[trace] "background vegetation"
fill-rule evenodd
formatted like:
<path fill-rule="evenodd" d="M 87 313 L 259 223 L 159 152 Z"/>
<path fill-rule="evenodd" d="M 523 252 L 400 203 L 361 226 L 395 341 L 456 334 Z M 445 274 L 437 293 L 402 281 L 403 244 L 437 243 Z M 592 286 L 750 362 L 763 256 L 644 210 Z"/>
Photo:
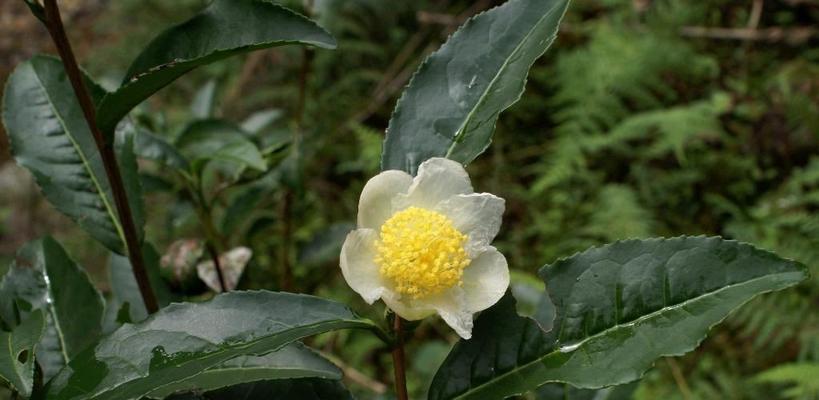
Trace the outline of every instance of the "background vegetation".
<path fill-rule="evenodd" d="M 637 387 L 636 399 L 758 399 L 819 398 L 819 63 L 819 2 L 812 0 L 762 0 L 748 1 L 574 0 L 554 46 L 532 69 L 524 98 L 501 117 L 493 147 L 468 168 L 477 188 L 507 198 L 507 212 L 497 244 L 517 272 L 515 286 L 521 291 L 538 267 L 593 245 L 634 237 L 714 234 L 746 241 L 811 266 L 813 281 L 788 291 L 760 297 L 723 323 L 696 352 L 660 362 Z M 279 143 L 300 147 L 300 157 L 285 156 L 260 180 L 246 185 L 216 173 L 208 194 L 214 201 L 213 215 L 226 247 L 247 246 L 255 252 L 238 286 L 244 288 L 286 289 L 345 300 L 363 314 L 377 315 L 384 310 L 368 307 L 345 285 L 337 265 L 339 245 L 354 221 L 359 192 L 367 179 L 378 172 L 381 141 L 395 99 L 420 61 L 468 17 L 501 1 L 430 0 L 426 1 L 326 0 L 308 4 L 286 0 L 285 5 L 311 14 L 340 41 L 338 51 L 279 48 L 223 61 L 199 70 L 167 88 L 135 113 L 141 126 L 171 140 L 194 118 L 218 117 L 238 123 L 267 115 L 269 123 L 259 128 L 259 141 L 273 148 Z M 119 0 L 115 1 L 61 1 L 69 31 L 82 63 L 92 75 L 116 82 L 138 50 L 163 26 L 186 19 L 206 1 Z M 87 269 L 105 291 L 109 253 L 54 210 L 43 200 L 26 172 L 9 160 L 8 140 L 2 139 L 0 155 L 0 274 L 20 244 L 49 232 L 54 234 Z M 148 161 L 142 167 L 149 219 L 147 236 L 163 253 L 175 237 L 202 238 L 193 203 L 173 175 Z M 369 366 L 359 371 L 344 365 L 348 385 L 365 399 L 380 394 L 389 380 L 389 353 L 382 343 L 362 332 L 342 331 L 313 338 L 312 346 L 342 355 L 346 364 Z M 51 52 L 45 31 L 18 0 L 0 3 L 0 81 L 4 81 L 13 66 L 36 52 Z M 423 322 L 414 332 L 424 345 L 410 344 L 410 390 L 419 397 L 456 337 L 441 322 Z M 179 296 L 209 296 L 169 278 Z"/>

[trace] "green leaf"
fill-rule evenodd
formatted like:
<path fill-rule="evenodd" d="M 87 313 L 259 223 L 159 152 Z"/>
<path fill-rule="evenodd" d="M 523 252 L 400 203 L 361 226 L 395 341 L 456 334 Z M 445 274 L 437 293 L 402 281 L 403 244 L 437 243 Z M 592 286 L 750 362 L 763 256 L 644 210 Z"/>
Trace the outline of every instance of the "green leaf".
<path fill-rule="evenodd" d="M 36 310 L 11 332 L 0 331 L 0 377 L 10 383 L 24 398 L 31 395 L 34 378 L 35 357 L 33 355 L 35 346 L 39 342 L 45 328 L 45 319 L 41 310 Z"/>
<path fill-rule="evenodd" d="M 135 137 L 135 152 L 139 157 L 156 161 L 179 170 L 188 171 L 190 167 L 187 159 L 178 152 L 175 147 L 164 139 L 143 128 L 138 128 Z"/>
<path fill-rule="evenodd" d="M 197 121 L 189 124 L 176 140 L 176 147 L 193 163 L 195 168 L 213 160 L 229 162 L 243 167 L 247 166 L 262 171 L 266 170 L 267 166 L 259 149 L 240 128 L 226 121 L 215 119 Z"/>
<path fill-rule="evenodd" d="M 306 243 L 300 248 L 298 258 L 299 264 L 311 266 L 317 266 L 337 259 L 344 241 L 348 233 L 355 229 L 355 224 L 351 222 L 339 222 L 331 225 L 325 229 L 318 232 Z"/>
<path fill-rule="evenodd" d="M 121 87 L 105 97 L 98 106 L 98 123 L 103 132 L 112 132 L 118 123 L 130 110 L 157 91 L 194 68 L 235 55 L 266 48 L 289 44 L 309 45 L 330 49 L 335 48 L 336 42 L 330 34 L 307 18 L 268 1 L 252 0 L 215 0 L 201 12 L 192 18 L 161 33 L 151 41 L 130 66 Z"/>
<path fill-rule="evenodd" d="M 133 325 L 124 325 L 110 335 L 103 338 L 97 346 L 82 353 L 76 358 L 52 380 L 47 388 L 47 398 L 52 400 L 107 399 L 135 399 L 165 387 L 191 378 L 238 356 L 267 354 L 303 337 L 338 329 L 352 328 L 377 329 L 371 321 L 360 319 L 343 305 L 313 296 L 260 291 L 252 292 L 235 291 L 217 296 L 209 302 L 173 304 L 152 315 L 143 322 Z"/>
<path fill-rule="evenodd" d="M 543 331 L 549 331 L 552 329 L 555 316 L 555 309 L 554 305 L 544 289 L 544 282 L 537 277 L 520 271 L 511 270 L 510 290 L 516 301 L 516 305 L 518 315 L 534 319 L 540 326 Z"/>
<path fill-rule="evenodd" d="M 191 107 L 191 114 L 198 119 L 204 119 L 212 116 L 215 102 L 216 87 L 216 83 L 214 80 L 210 80 L 198 90 L 194 97 Z"/>
<path fill-rule="evenodd" d="M 529 391 L 547 382 L 564 382 L 580 388 L 597 388 L 635 381 L 660 357 L 684 354 L 698 346 L 712 326 L 720 322 L 733 310 L 759 294 L 792 286 L 806 278 L 808 273 L 803 265 L 739 242 L 707 237 L 681 237 L 668 239 L 630 240 L 590 249 L 541 269 L 541 275 L 547 283 L 547 290 L 556 308 L 555 328 L 545 334 L 534 321 L 516 315 L 514 299 L 508 295 L 477 319 L 471 340 L 458 342 L 435 377 L 430 391 L 432 399 L 500 398 Z"/>
<path fill-rule="evenodd" d="M 785 397 L 795 399 L 809 399 L 816 398 L 819 394 L 819 363 L 814 363 L 804 362 L 800 363 L 783 364 L 766 370 L 758 374 L 753 378 L 752 382 L 772 384 L 784 385 L 788 388 L 780 391 Z"/>
<path fill-rule="evenodd" d="M 294 379 L 272 380 L 234 386 L 205 393 L 190 393 L 171 397 L 169 400 L 225 400 L 248 399 L 283 400 L 353 400 L 354 398 L 349 392 L 339 381 L 313 378 L 305 378 L 301 379 Z"/>
<path fill-rule="evenodd" d="M 139 243 L 143 243 L 144 237 L 145 213 L 142 195 L 142 181 L 139 173 L 136 153 L 135 152 L 135 130 L 130 120 L 120 126 L 121 128 L 116 131 L 114 145 L 124 187 L 129 203 L 130 212 L 136 226 L 138 239 Z"/>
<path fill-rule="evenodd" d="M 175 384 L 169 385 L 151 393 L 148 397 L 164 398 L 176 392 L 193 391 L 203 392 L 240 384 L 265 380 L 280 379 L 311 378 L 341 379 L 342 375 L 340 370 L 333 364 L 297 341 L 277 351 L 263 356 L 240 356 L 208 370 L 187 380 Z"/>
<path fill-rule="evenodd" d="M 3 120 L 11 142 L 11 150 L 18 164 L 28 169 L 34 176 L 44 195 L 56 208 L 76 222 L 92 236 L 113 251 L 124 255 L 124 237 L 107 177 L 97 148 L 61 62 L 53 57 L 36 56 L 18 66 L 9 79 L 4 95 L 3 108 Z M 117 150 L 123 177 L 130 177 L 136 174 L 136 163 L 130 155 L 131 149 L 127 140 L 120 140 Z M 138 182 L 131 180 L 126 184 L 136 223 L 141 237 L 142 220 Z M 103 96 L 104 90 L 86 77 L 86 85 L 95 102 Z"/>
<path fill-rule="evenodd" d="M 84 270 L 74 262 L 58 242 L 48 237 L 27 244 L 18 252 L 14 262 L 0 285 L 0 293 L 3 298 L 0 302 L 2 308 L 7 310 L 10 306 L 9 302 L 23 300 L 35 310 L 43 310 L 46 322 L 46 329 L 37 351 L 37 359 L 42 367 L 45 379 L 49 379 L 81 351 L 97 342 L 102 333 L 103 299 L 91 282 Z"/>
<path fill-rule="evenodd" d="M 45 24 L 46 22 L 45 11 L 42 5 L 36 0 L 23 0 L 29 8 L 33 15 Z"/>
<path fill-rule="evenodd" d="M 256 135 L 282 117 L 283 111 L 279 109 L 269 109 L 257 112 L 256 112 L 247 117 L 241 124 L 242 129 L 253 135 Z"/>
<path fill-rule="evenodd" d="M 148 315 L 128 258 L 112 253 L 109 264 L 110 283 L 113 297 L 108 305 L 110 320 L 113 320 L 124 305 L 128 304 L 127 311 L 131 321 L 139 322 L 145 319 Z M 143 257 L 151 285 L 160 307 L 166 306 L 174 299 L 170 289 L 161 276 L 159 267 L 160 257 L 158 253 L 152 245 L 145 243 L 143 247 Z M 112 321 L 107 321 L 108 328 L 106 332 L 111 331 Z"/>
<path fill-rule="evenodd" d="M 568 5 L 568 0 L 510 0 L 505 4 L 471 18 L 436 52 L 426 59 L 419 68 L 398 102 L 389 124 L 382 154 L 382 170 L 396 169 L 414 173 L 420 163 L 431 157 L 447 157 L 465 164 L 473 160 L 489 146 L 498 114 L 517 101 L 523 92 L 528 71 L 536 59 L 542 55 L 555 39 L 560 21 Z"/>
<path fill-rule="evenodd" d="M 579 389 L 566 384 L 547 384 L 540 387 L 536 392 L 536 400 L 631 400 L 639 382 L 632 382 L 632 383 L 600 389 Z"/>
<path fill-rule="evenodd" d="M 263 185 L 254 184 L 242 189 L 240 193 L 234 197 L 226 209 L 221 221 L 221 231 L 229 235 L 242 235 L 243 231 L 240 229 L 246 226 L 250 222 L 252 214 L 259 210 L 259 204 L 266 198 L 270 197 L 271 190 Z"/>

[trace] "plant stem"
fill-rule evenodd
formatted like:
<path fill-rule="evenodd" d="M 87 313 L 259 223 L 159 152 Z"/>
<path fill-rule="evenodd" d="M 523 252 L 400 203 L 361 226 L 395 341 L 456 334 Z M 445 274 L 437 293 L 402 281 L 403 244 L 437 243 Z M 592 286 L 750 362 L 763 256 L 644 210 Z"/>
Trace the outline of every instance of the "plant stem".
<path fill-rule="evenodd" d="M 307 85 L 312 65 L 313 52 L 309 49 L 306 48 L 302 50 L 302 61 L 299 78 L 299 95 L 297 99 L 297 105 L 295 117 L 296 127 L 296 134 L 301 135 L 303 120 L 305 111 L 307 96 Z"/>
<path fill-rule="evenodd" d="M 213 262 L 217 275 L 220 287 L 222 293 L 229 291 L 224 279 L 224 275 L 219 258 L 219 253 L 224 250 L 223 238 L 214 225 L 211 208 L 202 190 L 200 178 L 195 178 L 191 181 L 187 181 L 188 190 L 193 198 L 197 215 L 202 225 L 206 239 L 206 247 Z"/>
<path fill-rule="evenodd" d="M 293 274 L 293 267 L 291 257 L 291 250 L 293 246 L 293 209 L 296 195 L 301 196 L 301 191 L 296 191 L 293 187 L 289 187 L 285 190 L 281 212 L 281 220 L 283 221 L 281 258 L 282 272 L 280 283 L 280 289 L 290 292 L 294 291 Z M 312 53 L 307 49 L 302 49 L 302 61 L 299 78 L 299 89 L 294 118 L 293 141 L 291 153 L 294 158 L 296 174 L 299 174 L 298 184 L 301 185 L 301 146 L 303 131 L 303 121 L 307 97 L 307 86 L 312 63 Z M 312 2 L 305 2 L 306 14 L 311 16 Z"/>
<path fill-rule="evenodd" d="M 292 189 L 289 188 L 285 190 L 283 202 L 281 214 L 282 214 L 283 226 L 282 236 L 283 240 L 281 253 L 282 265 L 282 274 L 280 284 L 281 291 L 293 292 L 293 273 L 290 253 L 290 249 L 293 245 L 292 222 L 293 213 L 292 208 L 294 194 Z"/>
<path fill-rule="evenodd" d="M 144 262 L 140 243 L 135 226 L 113 147 L 113 138 L 107 140 L 97 125 L 94 104 L 83 81 L 83 78 L 63 26 L 56 0 L 44 0 L 44 6 L 47 28 L 57 49 L 93 137 L 101 157 L 110 186 L 122 227 L 128 255 L 137 284 L 145 306 L 149 314 L 158 311 L 158 303 L 152 289 Z"/>
<path fill-rule="evenodd" d="M 400 400 L 408 400 L 406 381 L 405 364 L 404 341 L 402 324 L 402 320 L 396 313 L 395 316 L 393 329 L 396 340 L 395 345 L 392 351 L 392 355 L 394 367 L 394 381 L 397 399 Z"/>
<path fill-rule="evenodd" d="M 216 271 L 218 279 L 222 293 L 228 292 L 229 290 L 225 282 L 218 253 L 212 243 L 208 242 L 206 246 L 214 263 L 214 267 Z"/>

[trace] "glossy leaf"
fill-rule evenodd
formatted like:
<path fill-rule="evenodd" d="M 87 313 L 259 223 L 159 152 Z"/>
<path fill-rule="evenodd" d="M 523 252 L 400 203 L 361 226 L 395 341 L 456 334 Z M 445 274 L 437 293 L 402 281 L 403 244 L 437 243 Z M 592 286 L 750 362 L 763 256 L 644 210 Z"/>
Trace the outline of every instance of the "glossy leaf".
<path fill-rule="evenodd" d="M 193 393 L 171 397 L 169 400 L 225 400 L 248 399 L 281 400 L 353 400 L 354 398 L 349 392 L 339 381 L 313 378 L 304 378 L 302 379 L 294 379 L 272 380 L 239 385 L 225 388 L 205 393 Z"/>
<path fill-rule="evenodd" d="M 398 102 L 389 124 L 382 154 L 382 170 L 397 169 L 414 174 L 419 164 L 430 157 L 447 157 L 465 164 L 473 160 L 489 146 L 499 113 L 517 101 L 523 92 L 528 71 L 536 59 L 542 55 L 555 39 L 560 21 L 568 5 L 568 0 L 509 0 L 505 4 L 471 18 L 437 51 L 427 58 L 419 68 Z"/>
<path fill-rule="evenodd" d="M 21 300 L 36 310 L 42 310 L 46 321 L 46 328 L 36 353 L 46 379 L 50 378 L 82 350 L 96 343 L 102 332 L 103 299 L 97 291 L 82 268 L 78 266 L 54 238 L 46 238 L 28 243 L 18 252 L 14 261 L 0 286 L 0 293 L 3 298 L 0 302 L 0 307 L 7 310 L 11 307 L 9 303 Z"/>
<path fill-rule="evenodd" d="M 342 375 L 340 370 L 333 364 L 300 343 L 292 343 L 277 351 L 264 356 L 240 356 L 208 370 L 187 380 L 168 386 L 153 392 L 148 396 L 161 399 L 177 392 L 191 391 L 204 392 L 245 383 L 276 379 L 316 378 L 333 379 L 341 379 Z"/>
<path fill-rule="evenodd" d="M 0 378 L 11 384 L 22 396 L 27 397 L 31 395 L 34 378 L 35 357 L 33 355 L 35 346 L 39 342 L 45 327 L 45 319 L 42 310 L 37 310 L 32 313 L 18 326 L 10 332 L 0 331 Z"/>
<path fill-rule="evenodd" d="M 435 377 L 430 391 L 432 399 L 477 399 L 500 398 L 529 391 L 547 382 L 564 382 L 580 388 L 599 388 L 637 380 L 659 357 L 683 354 L 695 348 L 703 339 L 711 327 L 721 321 L 733 310 L 759 294 L 792 286 L 807 278 L 805 266 L 745 244 L 719 238 L 680 237 L 671 239 L 630 240 L 590 249 L 541 269 L 541 275 L 547 283 L 547 290 L 556 308 L 554 328 L 545 334 L 533 320 L 516 315 L 514 299 L 509 295 L 477 319 L 471 340 L 458 342 Z"/>
<path fill-rule="evenodd" d="M 180 135 L 176 141 L 176 146 L 182 154 L 190 160 L 196 168 L 212 160 L 229 162 L 242 167 L 247 166 L 263 172 L 268 168 L 259 149 L 246 135 L 239 127 L 225 121 L 215 119 L 192 122 Z"/>
<path fill-rule="evenodd" d="M 130 110 L 157 91 L 194 68 L 235 55 L 265 48 L 289 44 L 298 44 L 316 46 L 322 48 L 335 48 L 336 42 L 329 33 L 305 17 L 265 0 L 215 0 L 201 12 L 192 18 L 161 33 L 147 45 L 131 65 L 120 88 L 105 97 L 98 106 L 98 122 L 103 132 L 112 132 L 118 123 Z"/>
<path fill-rule="evenodd" d="M 373 322 L 360 319 L 343 305 L 312 296 L 261 291 L 237 292 L 218 295 L 209 302 L 173 304 L 152 315 L 143 322 L 133 325 L 124 325 L 102 340 L 96 347 L 86 350 L 77 357 L 51 381 L 47 389 L 47 398 L 52 400 L 107 399 L 125 400 L 139 398 L 166 386 L 182 382 L 238 356 L 267 354 L 303 337 L 337 329 L 354 328 L 375 329 Z"/>
<path fill-rule="evenodd" d="M 26 168 L 32 173 L 46 198 L 59 210 L 75 221 L 93 237 L 113 251 L 124 255 L 124 237 L 107 178 L 97 147 L 60 61 L 52 57 L 36 56 L 18 67 L 9 79 L 4 95 L 3 110 L 3 120 L 11 142 L 11 150 L 18 164 Z M 127 140 L 120 140 L 117 149 L 123 177 L 136 175 L 136 165 Z M 141 233 L 142 221 L 138 182 L 129 181 L 128 193 L 137 226 Z M 95 101 L 104 95 L 104 90 L 86 77 L 86 85 Z"/>

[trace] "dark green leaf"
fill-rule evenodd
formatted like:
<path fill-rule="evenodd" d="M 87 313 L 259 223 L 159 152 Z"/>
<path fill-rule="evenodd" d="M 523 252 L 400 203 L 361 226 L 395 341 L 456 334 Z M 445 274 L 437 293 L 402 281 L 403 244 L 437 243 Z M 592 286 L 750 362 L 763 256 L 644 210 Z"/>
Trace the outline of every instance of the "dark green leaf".
<path fill-rule="evenodd" d="M 29 8 L 34 16 L 40 20 L 41 22 L 46 23 L 45 11 L 42 5 L 35 0 L 23 0 Z"/>
<path fill-rule="evenodd" d="M 163 398 L 175 392 L 192 391 L 202 392 L 252 382 L 276 379 L 314 378 L 335 379 L 341 379 L 341 371 L 333 364 L 300 343 L 292 343 L 277 351 L 263 356 L 242 356 L 235 358 L 184 381 L 164 387 L 151 393 L 148 397 Z"/>
<path fill-rule="evenodd" d="M 264 172 L 267 167 L 262 155 L 258 148 L 239 127 L 222 120 L 212 119 L 196 121 L 187 126 L 177 139 L 176 146 L 195 166 L 200 165 L 212 160 L 229 162 L 242 167 L 247 166 Z"/>
<path fill-rule="evenodd" d="M 113 320 L 124 304 L 128 304 L 129 317 L 131 321 L 142 321 L 148 316 L 129 259 L 123 256 L 111 254 L 109 265 L 110 282 L 113 297 L 109 302 L 109 320 L 106 324 L 107 326 L 106 333 L 116 325 L 112 325 Z M 152 245 L 145 243 L 143 247 L 143 258 L 153 290 L 161 308 L 167 305 L 174 299 L 169 287 L 162 278 L 159 268 L 159 255 Z"/>
<path fill-rule="evenodd" d="M 310 265 L 314 266 L 337 259 L 343 243 L 348 233 L 355 229 L 355 224 L 351 222 L 340 222 L 331 225 L 327 228 L 319 232 L 308 242 L 300 249 L 298 259 L 300 264 Z"/>
<path fill-rule="evenodd" d="M 144 238 L 145 213 L 144 206 L 144 202 L 142 196 L 142 183 L 139 173 L 137 159 L 135 152 L 135 140 L 136 132 L 131 122 L 127 121 L 116 131 L 114 145 L 126 195 L 129 201 L 131 215 L 137 228 L 138 241 L 141 243 Z"/>
<path fill-rule="evenodd" d="M 139 157 L 160 162 L 165 165 L 181 170 L 186 171 L 190 168 L 187 160 L 178 152 L 174 146 L 166 141 L 162 138 L 142 128 L 138 128 L 135 139 L 135 152 Z"/>
<path fill-rule="evenodd" d="M 201 394 L 195 393 L 173 396 L 168 400 L 232 400 L 241 399 L 288 400 L 350 400 L 354 399 L 347 389 L 338 381 L 313 378 L 304 378 L 302 379 L 272 380 L 234 386 Z"/>
<path fill-rule="evenodd" d="M 121 307 L 117 311 L 115 322 L 119 325 L 129 323 L 134 323 L 130 316 L 130 303 L 126 302 L 121 304 Z"/>
<path fill-rule="evenodd" d="M 175 193 L 178 187 L 172 181 L 160 176 L 148 173 L 140 173 L 139 178 L 144 193 L 149 194 L 161 192 L 171 193 L 171 192 Z"/>
<path fill-rule="evenodd" d="M 101 324 L 104 306 L 102 298 L 93 285 L 84 271 L 72 260 L 59 243 L 49 237 L 28 243 L 18 253 L 14 262 L 0 285 L 2 309 L 9 309 L 8 302 L 22 300 L 34 309 L 43 311 L 46 322 L 46 329 L 36 353 L 46 379 L 50 378 L 81 351 L 95 343 L 101 335 Z"/>
<path fill-rule="evenodd" d="M 9 79 L 4 95 L 3 110 L 3 120 L 11 142 L 11 150 L 18 164 L 26 168 L 32 173 L 47 199 L 59 210 L 75 221 L 93 237 L 115 252 L 124 254 L 124 237 L 102 161 L 93 138 L 60 61 L 52 57 L 36 56 L 18 67 Z M 129 153 L 131 150 L 126 141 L 117 147 L 123 177 L 135 176 L 136 165 Z M 137 183 L 126 183 L 135 219 L 141 234 L 141 217 Z M 101 98 L 105 91 L 86 77 L 86 85 L 95 101 Z"/>
<path fill-rule="evenodd" d="M 103 132 L 112 132 L 117 124 L 130 110 L 157 91 L 192 69 L 230 56 L 260 49 L 289 44 L 311 45 L 323 48 L 335 48 L 335 41 L 330 34 L 310 20 L 285 8 L 267 1 L 255 0 L 215 0 L 199 14 L 190 19 L 159 34 L 142 52 L 131 65 L 120 88 L 105 97 L 98 107 L 98 122 Z"/>
<path fill-rule="evenodd" d="M 536 392 L 536 400 L 631 400 L 639 382 L 632 382 L 632 383 L 600 389 L 581 389 L 575 388 L 567 384 L 547 384 L 539 388 Z"/>
<path fill-rule="evenodd" d="M 804 266 L 746 244 L 716 238 L 696 237 L 681 237 L 670 239 L 629 240 L 591 249 L 543 268 L 541 273 L 557 312 L 554 328 L 545 334 L 534 321 L 516 315 L 514 299 L 508 295 L 495 306 L 481 314 L 476 322 L 472 339 L 457 344 L 434 379 L 430 393 L 432 399 L 471 398 L 479 399 L 500 398 L 529 391 L 547 382 L 564 382 L 580 388 L 597 388 L 625 383 L 638 379 L 658 357 L 683 354 L 695 348 L 703 339 L 711 327 L 721 321 L 733 310 L 759 294 L 792 286 L 806 278 L 807 272 Z"/>
<path fill-rule="evenodd" d="M 225 211 L 224 217 L 222 219 L 222 232 L 231 235 L 238 235 L 242 233 L 237 230 L 248 224 L 250 217 L 256 210 L 261 201 L 271 194 L 269 188 L 259 185 L 253 185 L 244 190 L 233 198 L 231 202 Z"/>
<path fill-rule="evenodd" d="M 542 55 L 555 39 L 560 21 L 568 5 L 568 0 L 510 0 L 505 4 L 471 18 L 437 51 L 424 61 L 399 100 L 390 121 L 382 155 L 382 168 L 403 170 L 413 174 L 420 163 L 431 157 L 447 157 L 463 163 L 469 163 L 489 146 L 498 114 L 517 101 L 523 92 L 528 71 L 536 59 Z"/>
<path fill-rule="evenodd" d="M 11 332 L 0 331 L 0 378 L 10 383 L 22 396 L 27 397 L 31 395 L 34 377 L 35 358 L 33 354 L 36 344 L 39 342 L 45 328 L 45 320 L 41 309 L 32 313 L 18 326 Z"/>
<path fill-rule="evenodd" d="M 172 384 L 186 380 L 238 356 L 267 354 L 303 337 L 337 329 L 353 328 L 376 329 L 371 321 L 358 318 L 344 305 L 312 296 L 261 291 L 251 292 L 236 292 L 219 295 L 209 302 L 173 304 L 135 325 L 124 325 L 101 341 L 96 347 L 83 352 L 77 357 L 51 381 L 47 389 L 48 398 L 53 400 L 80 399 L 113 399 L 122 400 L 138 398 Z"/>

